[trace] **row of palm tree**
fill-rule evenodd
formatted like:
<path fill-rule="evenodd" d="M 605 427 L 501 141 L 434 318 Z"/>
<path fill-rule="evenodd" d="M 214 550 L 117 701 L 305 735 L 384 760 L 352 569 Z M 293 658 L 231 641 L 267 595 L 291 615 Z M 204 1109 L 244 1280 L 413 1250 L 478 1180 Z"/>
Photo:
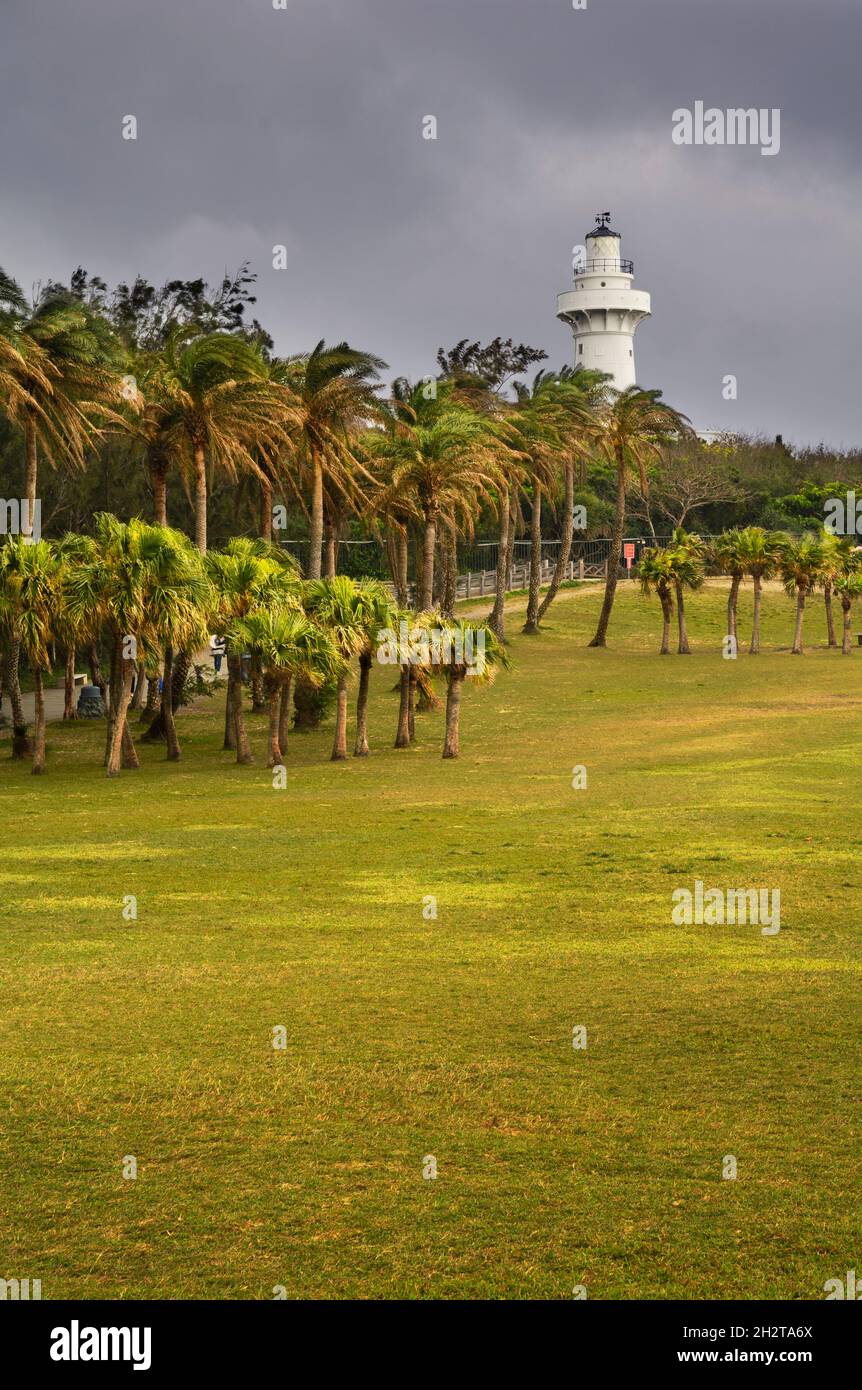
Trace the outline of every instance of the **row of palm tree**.
<path fill-rule="evenodd" d="M 431 611 L 416 615 L 400 609 L 383 583 L 340 576 L 303 580 L 292 557 L 264 540 L 234 539 L 222 550 L 203 553 L 180 531 L 137 520 L 126 522 L 104 513 L 96 517 L 93 536 L 68 535 L 58 542 L 11 536 L 0 549 L 0 637 L 17 642 L 33 671 L 36 714 L 32 772 L 45 772 L 45 713 L 43 685 L 53 643 L 106 643 L 111 655 L 104 762 L 109 777 L 139 765 L 129 718 L 134 682 L 145 673 L 155 682 L 164 652 L 162 698 L 168 760 L 181 756 L 173 715 L 173 652 L 198 650 L 214 631 L 224 639 L 228 663 L 225 744 L 242 764 L 254 761 L 245 717 L 242 661 L 249 652 L 259 663 L 267 696 L 269 767 L 280 766 L 287 751 L 291 684 L 301 678 L 314 686 L 333 683 L 337 694 L 332 761 L 347 758 L 348 690 L 351 669 L 359 664 L 355 757 L 367 756 L 369 679 L 380 635 L 404 623 L 412 634 L 435 632 L 442 639 L 405 652 L 399 687 L 443 676 L 448 687 L 444 758 L 459 754 L 461 688 L 469 673 L 487 683 L 508 658 L 486 624 L 455 622 Z M 477 671 L 469 670 L 463 653 L 480 642 L 484 657 Z M 400 715 L 396 746 L 402 746 Z"/>
<path fill-rule="evenodd" d="M 753 616 L 749 654 L 759 654 L 763 581 L 778 577 L 797 604 L 792 654 L 803 654 L 803 630 L 806 599 L 819 588 L 824 596 L 828 647 L 838 647 L 832 604 L 833 595 L 838 594 L 843 612 L 842 653 L 851 653 L 852 600 L 862 592 L 862 551 L 854 546 L 853 540 L 824 530 L 797 538 L 756 527 L 728 530 L 707 546 L 698 535 L 677 528 L 667 546 L 650 548 L 640 559 L 637 572 L 643 594 L 658 596 L 664 618 L 660 654 L 669 654 L 671 624 L 675 606 L 678 624 L 678 653 L 687 654 L 690 650 L 685 622 L 684 592 L 700 588 L 708 570 L 731 577 L 727 609 L 727 637 L 738 647 L 738 600 L 741 585 L 750 577 L 753 582 Z"/>
<path fill-rule="evenodd" d="M 169 524 L 168 482 L 176 474 L 194 500 L 196 545 L 203 554 L 207 548 L 207 506 L 212 477 L 253 477 L 261 488 L 261 537 L 271 540 L 274 491 L 306 517 L 308 538 L 307 579 L 334 574 L 338 532 L 351 514 L 385 542 L 397 595 L 405 603 L 408 538 L 422 534 L 417 554 L 417 608 L 427 610 L 435 599 L 452 612 L 455 541 L 471 536 L 480 517 L 495 518 L 499 531 L 499 577 L 490 622 L 503 641 L 507 561 L 527 503 L 534 551 L 540 553 L 543 504 L 562 502 L 563 543 L 549 590 L 540 604 L 537 564 L 524 631 L 535 632 L 557 592 L 570 554 L 575 476 L 593 459 L 616 471 L 617 496 L 613 540 L 623 536 L 626 486 L 656 457 L 663 443 L 686 432 L 687 422 L 653 391 L 611 392 L 602 373 L 568 369 L 540 373 L 529 387 L 518 383 L 513 401 L 504 399 L 483 380 L 466 374 L 413 384 L 399 379 L 385 399 L 380 378 L 382 359 L 343 343 L 287 358 L 273 358 L 244 333 L 205 332 L 195 323 L 174 323 L 157 351 L 124 341 L 95 307 L 54 285 L 29 302 L 13 279 L 0 270 L 0 408 L 22 432 L 26 446 L 26 496 L 36 504 L 40 463 L 82 468 L 107 436 L 123 432 L 144 468 L 152 490 L 154 524 Z M 611 573 L 594 644 L 605 643 L 616 577 Z"/>

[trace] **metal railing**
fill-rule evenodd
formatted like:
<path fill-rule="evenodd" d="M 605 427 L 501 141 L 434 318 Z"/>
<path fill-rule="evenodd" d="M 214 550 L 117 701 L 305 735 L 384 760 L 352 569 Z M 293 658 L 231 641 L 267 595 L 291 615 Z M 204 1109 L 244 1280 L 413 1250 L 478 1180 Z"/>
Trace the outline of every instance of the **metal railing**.
<path fill-rule="evenodd" d="M 632 261 L 618 258 L 594 258 L 586 261 L 583 265 L 577 265 L 574 270 L 575 279 L 588 274 L 603 273 L 613 273 L 634 275 L 634 266 Z"/>

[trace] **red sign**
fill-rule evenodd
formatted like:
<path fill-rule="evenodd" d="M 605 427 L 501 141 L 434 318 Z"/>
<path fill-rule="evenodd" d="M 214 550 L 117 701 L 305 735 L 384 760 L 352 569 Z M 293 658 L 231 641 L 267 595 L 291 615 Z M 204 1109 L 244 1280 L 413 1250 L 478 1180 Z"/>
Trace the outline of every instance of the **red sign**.
<path fill-rule="evenodd" d="M 635 546 L 634 542 L 624 542 L 624 557 L 627 569 L 630 569 L 635 556 Z"/>

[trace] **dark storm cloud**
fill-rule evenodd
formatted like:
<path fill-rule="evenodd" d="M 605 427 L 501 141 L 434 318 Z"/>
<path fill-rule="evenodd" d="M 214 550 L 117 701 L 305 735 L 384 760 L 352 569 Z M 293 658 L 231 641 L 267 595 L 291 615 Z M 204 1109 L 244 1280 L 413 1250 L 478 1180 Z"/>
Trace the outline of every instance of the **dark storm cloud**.
<path fill-rule="evenodd" d="M 278 12 L 269 0 L 4 0 L 0 65 L 3 195 L 0 261 L 25 282 L 68 274 L 78 261 L 109 279 L 221 273 L 249 257 L 260 273 L 259 314 L 284 352 L 343 335 L 386 356 L 395 371 L 417 375 L 433 369 L 435 348 L 464 336 L 509 335 L 543 345 L 555 363 L 570 357 L 570 335 L 554 318 L 554 295 L 569 282 L 571 254 L 599 209 L 612 208 L 640 286 L 653 294 L 653 316 L 637 334 L 638 375 L 701 423 L 849 443 L 862 439 L 857 384 L 860 93 L 855 71 L 862 25 L 858 0 L 592 0 L 584 12 L 561 0 L 294 0 Z M 781 151 L 772 159 L 751 148 L 676 147 L 670 140 L 672 111 L 700 100 L 709 105 L 781 108 Z M 739 401 L 723 402 L 720 383 L 727 372 L 739 377 Z M 125 114 L 139 119 L 138 141 L 120 139 Z M 271 269 L 272 246 L 288 249 L 288 270 Z M 420 138 L 423 115 L 439 122 L 437 141 Z"/>

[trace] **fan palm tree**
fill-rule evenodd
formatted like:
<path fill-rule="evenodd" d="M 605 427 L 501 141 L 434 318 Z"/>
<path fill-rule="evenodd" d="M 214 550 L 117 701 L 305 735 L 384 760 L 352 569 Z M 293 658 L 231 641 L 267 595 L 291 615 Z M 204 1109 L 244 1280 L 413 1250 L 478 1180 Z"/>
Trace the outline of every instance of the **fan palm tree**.
<path fill-rule="evenodd" d="M 726 531 L 716 539 L 711 548 L 711 559 L 720 573 L 730 575 L 731 579 L 727 608 L 727 635 L 737 640 L 737 615 L 739 590 L 747 572 L 746 563 L 740 549 L 740 531 L 734 528 Z"/>
<path fill-rule="evenodd" d="M 585 481 L 587 460 L 596 449 L 601 429 L 602 407 L 609 378 L 607 374 L 595 371 L 566 367 L 541 388 L 555 414 L 554 427 L 560 443 L 553 451 L 557 474 L 562 470 L 562 533 L 560 547 L 545 597 L 535 608 L 535 626 L 532 620 L 532 608 L 529 603 L 524 633 L 538 631 L 542 620 L 553 601 L 565 576 L 570 557 L 574 532 L 574 504 L 576 473 Z M 539 513 L 535 521 L 540 530 L 544 488 L 538 499 Z M 537 546 L 534 526 L 532 531 L 534 556 Z"/>
<path fill-rule="evenodd" d="M 832 595 L 836 581 L 845 573 L 847 557 L 851 549 L 851 538 L 838 535 L 824 527 L 821 539 L 823 558 L 821 580 L 823 588 L 827 630 L 827 645 L 831 648 L 838 647 L 832 605 Z"/>
<path fill-rule="evenodd" d="M 199 559 L 187 537 L 168 528 L 154 526 L 136 519 L 126 523 L 104 513 L 97 515 L 90 553 L 69 569 L 63 586 L 72 623 L 100 622 L 108 631 L 111 643 L 112 667 L 107 756 L 107 776 L 118 776 L 123 754 L 130 766 L 138 766 L 127 718 L 138 658 L 152 661 L 164 645 L 190 644 L 201 640 L 207 628 L 209 596 Z"/>
<path fill-rule="evenodd" d="M 434 634 L 437 649 L 432 648 L 432 659 L 435 669 L 445 675 L 447 682 L 445 733 L 442 757 L 447 760 L 460 756 L 460 715 L 463 684 L 467 677 L 479 684 L 488 684 L 493 681 L 499 669 L 508 667 L 510 663 L 504 647 L 489 624 L 455 620 L 440 624 L 439 631 Z"/>
<path fill-rule="evenodd" d="M 824 559 L 822 537 L 808 533 L 798 539 L 786 538 L 782 550 L 780 569 L 788 596 L 796 596 L 796 619 L 792 654 L 803 654 L 803 624 L 806 597 L 822 579 Z"/>
<path fill-rule="evenodd" d="M 748 653 L 757 655 L 760 650 L 760 628 L 762 589 L 763 580 L 772 576 L 779 566 L 785 539 L 780 532 L 767 532 L 764 528 L 754 526 L 743 529 L 737 533 L 736 549 L 745 573 L 753 577 L 754 605 L 751 640 Z"/>
<path fill-rule="evenodd" d="M 694 590 L 700 587 L 703 581 L 703 559 L 705 548 L 699 535 L 687 532 L 681 527 L 676 527 L 672 534 L 671 543 L 668 548 L 677 608 L 678 634 L 678 654 L 691 654 L 685 619 L 684 592 L 686 588 Z"/>
<path fill-rule="evenodd" d="M 656 593 L 662 606 L 663 626 L 660 654 L 664 655 L 669 654 L 670 626 L 673 616 L 674 602 L 673 598 L 675 578 L 673 556 L 667 548 L 655 547 L 646 550 L 639 561 L 637 573 L 643 595 Z"/>
<path fill-rule="evenodd" d="M 461 406 L 451 406 L 429 421 L 412 424 L 398 423 L 368 443 L 370 453 L 386 459 L 390 470 L 388 492 L 403 503 L 410 497 L 422 516 L 423 532 L 421 579 L 418 608 L 430 611 L 433 601 L 436 539 L 441 512 L 451 515 L 459 509 L 471 510 L 479 500 L 491 502 L 491 489 L 499 480 L 500 442 L 488 420 Z"/>
<path fill-rule="evenodd" d="M 29 542 L 22 536 L 9 537 L 0 549 L 0 628 L 14 632 L 33 674 L 35 698 L 35 725 L 32 772 L 36 775 L 45 773 L 45 742 L 46 726 L 43 687 L 43 672 L 50 669 L 49 647 L 56 636 L 62 613 L 62 559 L 47 541 Z"/>
<path fill-rule="evenodd" d="M 228 648 L 250 647 L 260 653 L 268 699 L 269 731 L 269 767 L 281 766 L 287 751 L 287 721 L 285 715 L 291 683 L 300 676 L 315 685 L 339 669 L 341 664 L 338 652 L 328 633 L 297 607 L 274 606 L 264 609 L 255 609 L 229 629 L 226 635 Z"/>
<path fill-rule="evenodd" d="M 336 721 L 331 760 L 341 761 L 347 758 L 347 686 L 351 661 L 357 657 L 370 656 L 370 642 L 381 625 L 381 616 L 387 620 L 391 612 L 391 603 L 383 586 L 375 581 L 357 581 L 342 575 L 308 582 L 304 595 L 304 605 L 306 610 L 330 637 L 340 656 L 340 663 L 337 675 Z M 367 669 L 364 699 L 367 705 L 367 675 L 370 671 L 370 664 Z M 357 751 L 361 739 L 357 731 Z"/>
<path fill-rule="evenodd" d="M 120 345 L 107 321 L 93 308 L 64 289 L 51 284 L 29 303 L 14 280 L 0 269 L 0 406 L 11 422 L 22 430 L 25 454 L 25 495 L 28 506 L 27 534 L 32 534 L 38 489 L 38 466 L 40 453 L 53 467 L 60 463 L 79 469 L 84 468 L 86 451 L 97 431 L 95 415 L 118 420 L 111 407 L 123 405 L 123 384 L 118 370 L 123 357 Z"/>
<path fill-rule="evenodd" d="M 176 327 L 168 336 L 157 380 L 163 396 L 164 422 L 160 432 L 166 451 L 193 475 L 195 494 L 195 536 L 198 549 L 205 554 L 207 547 L 208 468 L 218 469 L 234 480 L 242 470 L 261 477 L 260 451 L 267 458 L 274 458 L 283 446 L 288 426 L 298 420 L 298 412 L 293 412 L 284 389 L 271 381 L 259 350 L 245 339 L 226 333 L 201 334 L 194 326 Z"/>
<path fill-rule="evenodd" d="M 842 654 L 847 655 L 852 652 L 852 618 L 851 613 L 853 600 L 862 594 L 862 573 L 860 569 L 862 558 L 859 552 L 852 551 L 852 560 L 844 572 L 838 575 L 834 582 L 834 588 L 840 599 L 843 613 L 843 627 Z"/>
<path fill-rule="evenodd" d="M 687 418 L 663 402 L 659 390 L 646 390 L 633 386 L 615 394 L 605 419 L 602 440 L 603 451 L 616 472 L 617 490 L 605 592 L 596 633 L 589 645 L 593 647 L 604 647 L 617 584 L 625 519 L 626 493 L 630 477 L 637 473 L 641 494 L 645 497 L 648 491 L 646 465 L 659 456 L 662 445 L 691 431 Z"/>
<path fill-rule="evenodd" d="M 322 339 L 310 354 L 288 359 L 284 378 L 296 399 L 296 414 L 291 418 L 293 450 L 310 483 L 308 579 L 319 579 L 321 574 L 324 521 L 324 490 L 326 479 L 337 491 L 356 463 L 350 448 L 351 436 L 380 414 L 377 379 L 386 364 L 373 355 L 351 347 L 345 342 L 329 348 Z"/>
<path fill-rule="evenodd" d="M 228 682 L 226 705 L 224 748 L 235 749 L 237 763 L 250 764 L 253 758 L 244 717 L 242 686 L 242 656 L 245 649 L 245 635 L 241 625 L 253 610 L 299 608 L 300 585 L 293 561 L 262 541 L 235 537 L 223 550 L 208 553 L 205 562 L 206 573 L 215 593 L 214 623 L 216 632 L 226 637 L 227 646 Z"/>

